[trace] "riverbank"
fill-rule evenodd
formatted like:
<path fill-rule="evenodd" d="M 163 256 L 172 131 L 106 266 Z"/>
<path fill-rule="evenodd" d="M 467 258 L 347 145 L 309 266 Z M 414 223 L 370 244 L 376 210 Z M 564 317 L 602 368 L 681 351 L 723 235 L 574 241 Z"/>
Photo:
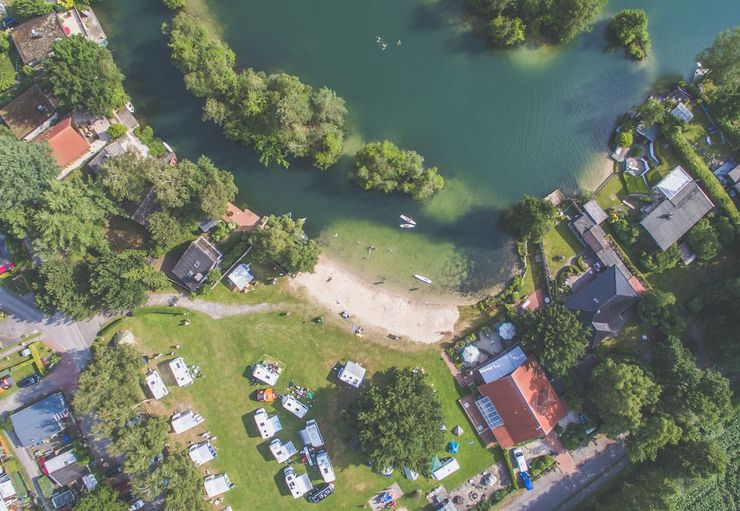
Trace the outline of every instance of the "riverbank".
<path fill-rule="evenodd" d="M 293 290 L 305 292 L 311 299 L 335 314 L 345 311 L 352 316 L 348 321 L 352 324 L 383 335 L 394 334 L 409 340 L 424 343 L 435 343 L 444 338 L 447 332 L 451 332 L 460 316 L 457 306 L 450 304 L 443 304 L 415 301 L 386 288 L 381 284 L 368 283 L 360 279 L 352 272 L 323 255 L 313 273 L 303 273 L 291 280 L 290 286 Z"/>

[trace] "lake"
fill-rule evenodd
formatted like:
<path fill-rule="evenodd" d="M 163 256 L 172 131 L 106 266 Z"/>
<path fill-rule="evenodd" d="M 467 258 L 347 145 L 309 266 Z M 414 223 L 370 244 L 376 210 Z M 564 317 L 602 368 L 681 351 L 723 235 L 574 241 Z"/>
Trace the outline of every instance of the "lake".
<path fill-rule="evenodd" d="M 201 121 L 201 102 L 185 90 L 180 73 L 172 66 L 161 26 L 171 15 L 158 0 L 121 0 L 100 3 L 99 11 L 139 116 L 186 159 L 208 154 L 220 167 L 232 170 L 240 190 L 237 202 L 263 214 L 291 213 L 296 217 L 307 217 L 308 233 L 319 238 L 326 252 L 367 278 L 401 290 L 417 287 L 415 272 L 430 277 L 435 283 L 419 291 L 436 300 L 469 301 L 508 279 L 515 261 L 513 241 L 500 226 L 501 212 L 524 194 L 543 195 L 557 188 L 569 190 L 597 185 L 610 165 L 605 157 L 607 139 L 617 116 L 642 101 L 656 80 L 667 75 L 687 77 L 693 71 L 696 53 L 710 44 L 716 33 L 740 22 L 740 1 L 697 2 L 693 0 L 643 0 L 637 4 L 648 11 L 653 45 L 649 59 L 641 63 L 629 61 L 619 52 L 605 53 L 603 34 L 607 19 L 566 47 L 493 51 L 467 31 L 461 16 L 462 0 L 279 0 L 208 0 L 213 21 L 236 54 L 240 66 L 293 73 L 314 87 L 329 86 L 347 101 L 351 133 L 347 152 L 354 151 L 367 141 L 388 138 L 400 146 L 416 150 L 447 179 L 447 187 L 433 199 L 421 204 L 406 198 L 361 191 L 347 182 L 350 157 L 325 173 L 295 161 L 289 170 L 261 167 L 253 151 L 225 140 L 217 126 Z M 411 232 L 398 229 L 399 213 L 414 217 L 419 226 Z M 611 1 L 604 17 L 636 4 L 625 0 Z"/>

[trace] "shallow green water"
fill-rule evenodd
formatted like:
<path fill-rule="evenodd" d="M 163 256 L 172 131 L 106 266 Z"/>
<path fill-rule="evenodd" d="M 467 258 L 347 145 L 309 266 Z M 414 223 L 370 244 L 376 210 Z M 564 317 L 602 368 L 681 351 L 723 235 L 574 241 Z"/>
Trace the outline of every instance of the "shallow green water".
<path fill-rule="evenodd" d="M 566 48 L 493 52 L 464 30 L 459 13 L 462 0 L 209 0 L 212 12 L 242 66 L 292 72 L 314 86 L 328 85 L 346 99 L 350 114 L 353 149 L 366 140 L 385 138 L 418 151 L 448 179 L 447 189 L 427 203 L 359 191 L 345 182 L 348 161 L 324 174 L 296 161 L 288 171 L 260 166 L 251 150 L 226 142 L 217 127 L 200 121 L 201 102 L 185 92 L 180 74 L 172 67 L 160 25 L 170 17 L 159 0 L 119 0 L 100 4 L 113 52 L 128 78 L 127 86 L 140 115 L 184 158 L 206 153 L 220 166 L 233 170 L 240 188 L 239 201 L 262 213 L 287 213 L 309 218 L 309 229 L 326 244 L 326 251 L 361 271 L 370 280 L 384 279 L 399 288 L 417 287 L 411 275 L 418 272 L 434 279 L 434 285 L 419 292 L 440 294 L 474 294 L 501 282 L 510 273 L 514 258 L 511 239 L 499 229 L 500 211 L 525 193 L 542 195 L 557 187 L 572 189 L 597 183 L 603 170 L 605 145 L 615 117 L 643 99 L 653 81 L 666 74 L 687 75 L 693 70 L 695 53 L 710 43 L 716 32 L 740 24 L 740 1 L 642 0 L 637 3 L 649 12 L 654 50 L 644 64 L 626 61 L 620 53 L 603 53 L 604 22 Z M 398 230 L 398 214 L 412 215 L 420 226 L 412 232 Z M 625 0 L 611 0 L 607 14 L 636 5 Z M 378 36 L 389 44 L 384 51 L 376 41 Z"/>

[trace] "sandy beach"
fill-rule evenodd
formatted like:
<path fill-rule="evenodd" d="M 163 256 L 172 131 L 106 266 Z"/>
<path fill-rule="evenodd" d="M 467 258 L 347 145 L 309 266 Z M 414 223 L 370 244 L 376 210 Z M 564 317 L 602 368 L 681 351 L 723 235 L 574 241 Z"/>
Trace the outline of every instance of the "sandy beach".
<path fill-rule="evenodd" d="M 405 339 L 423 343 L 434 343 L 443 338 L 445 333 L 452 331 L 459 317 L 459 312 L 456 306 L 413 301 L 383 287 L 363 281 L 341 266 L 325 256 L 322 256 L 314 272 L 301 274 L 291 280 L 290 286 L 305 290 L 309 297 L 336 315 L 346 310 L 352 317 L 347 321 L 366 330 L 376 330 L 384 335 L 391 334 L 400 335 Z"/>

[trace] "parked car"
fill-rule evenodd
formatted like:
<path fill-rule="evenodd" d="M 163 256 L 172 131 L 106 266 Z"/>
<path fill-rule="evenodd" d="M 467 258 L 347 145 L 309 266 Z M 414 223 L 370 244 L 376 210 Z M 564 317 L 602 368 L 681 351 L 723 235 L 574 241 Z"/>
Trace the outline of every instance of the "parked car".
<path fill-rule="evenodd" d="M 41 380 L 40 375 L 34 374 L 29 376 L 18 381 L 17 386 L 21 388 L 26 388 L 36 384 Z"/>
<path fill-rule="evenodd" d="M 8 260 L 1 260 L 0 258 L 0 274 L 3 274 L 12 271 L 15 267 L 13 263 Z"/>
<path fill-rule="evenodd" d="M 308 496 L 308 500 L 312 503 L 318 503 L 330 496 L 334 491 L 335 488 L 333 483 L 329 483 L 327 484 L 323 484 L 309 491 Z"/>
<path fill-rule="evenodd" d="M 5 29 L 13 28 L 19 25 L 19 21 L 16 18 L 12 17 L 6 17 L 2 22 L 2 28 Z"/>
<path fill-rule="evenodd" d="M 110 478 L 112 478 L 119 474 L 123 472 L 123 466 L 121 465 L 117 465 L 119 466 L 115 466 L 108 469 L 104 472 L 105 477 Z"/>
<path fill-rule="evenodd" d="M 139 499 L 135 501 L 129 506 L 129 511 L 136 511 L 142 508 L 145 504 L 143 500 Z"/>

